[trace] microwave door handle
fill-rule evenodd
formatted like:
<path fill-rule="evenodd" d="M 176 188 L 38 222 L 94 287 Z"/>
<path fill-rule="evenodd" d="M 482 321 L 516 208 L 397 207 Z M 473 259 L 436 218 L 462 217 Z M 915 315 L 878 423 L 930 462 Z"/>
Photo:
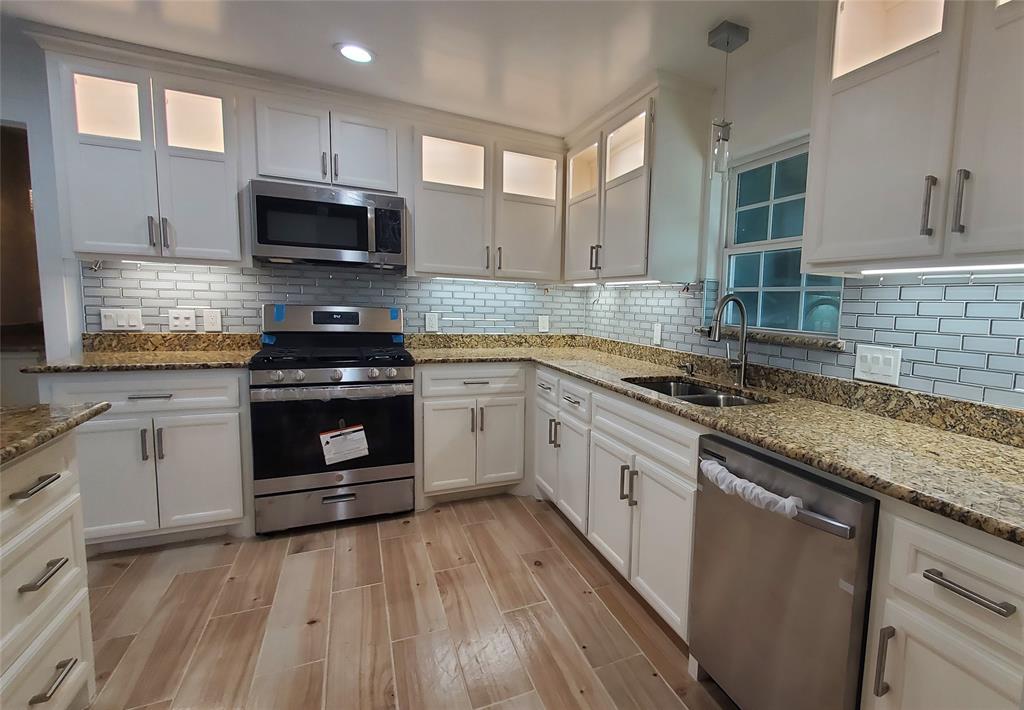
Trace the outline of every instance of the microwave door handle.
<path fill-rule="evenodd" d="M 367 210 L 367 229 L 368 233 L 367 240 L 368 245 L 367 250 L 371 256 L 376 252 L 376 231 L 375 218 L 376 208 L 368 205 Z"/>

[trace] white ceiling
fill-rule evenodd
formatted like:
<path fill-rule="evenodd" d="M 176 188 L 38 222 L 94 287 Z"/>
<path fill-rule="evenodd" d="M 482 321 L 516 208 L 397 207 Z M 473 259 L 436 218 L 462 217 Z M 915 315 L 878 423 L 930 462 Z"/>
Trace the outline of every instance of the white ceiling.
<path fill-rule="evenodd" d="M 655 69 L 668 70 L 712 86 L 721 80 L 724 55 L 706 46 L 707 31 L 725 18 L 751 27 L 751 40 L 732 57 L 743 65 L 813 33 L 814 2 L 720 1 L 716 2 L 568 1 L 536 2 L 370 2 L 178 0 L 4 0 L 3 12 L 31 20 L 130 42 L 284 74 L 325 85 L 354 90 L 563 136 Z M 337 56 L 332 45 L 342 41 L 362 44 L 376 53 L 375 63 L 357 66 Z"/>

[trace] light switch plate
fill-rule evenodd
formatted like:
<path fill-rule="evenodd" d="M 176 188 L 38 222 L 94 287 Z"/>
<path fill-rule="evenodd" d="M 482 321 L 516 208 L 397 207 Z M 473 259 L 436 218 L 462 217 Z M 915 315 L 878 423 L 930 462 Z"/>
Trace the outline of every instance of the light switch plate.
<path fill-rule="evenodd" d="M 168 315 L 169 327 L 170 331 L 196 331 L 196 326 L 195 309 L 168 309 Z"/>
<path fill-rule="evenodd" d="M 549 315 L 538 315 L 538 328 L 539 332 L 544 333 L 549 332 L 550 328 Z"/>
<path fill-rule="evenodd" d="M 203 329 L 204 332 L 219 332 L 222 330 L 221 315 L 221 309 L 205 309 L 202 311 Z"/>
<path fill-rule="evenodd" d="M 144 329 L 141 309 L 101 309 L 100 313 L 101 319 L 101 329 L 105 331 L 140 331 Z"/>
<path fill-rule="evenodd" d="M 425 329 L 429 332 L 439 332 L 439 314 L 435 312 L 429 312 L 425 314 Z"/>
<path fill-rule="evenodd" d="M 661 345 L 662 341 L 662 323 L 655 323 L 653 327 L 653 331 L 652 340 L 654 345 Z"/>
<path fill-rule="evenodd" d="M 902 349 L 858 344 L 856 353 L 854 378 L 864 380 L 894 385 L 898 384 L 900 374 L 902 355 Z"/>

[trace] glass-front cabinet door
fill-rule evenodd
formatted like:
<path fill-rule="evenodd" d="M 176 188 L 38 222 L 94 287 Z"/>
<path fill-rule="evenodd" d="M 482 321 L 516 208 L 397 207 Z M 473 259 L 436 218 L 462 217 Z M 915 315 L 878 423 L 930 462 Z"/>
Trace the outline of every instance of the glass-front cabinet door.
<path fill-rule="evenodd" d="M 568 157 L 567 200 L 564 255 L 565 263 L 565 279 L 570 280 L 589 280 L 597 277 L 596 260 L 600 245 L 600 153 L 601 137 L 597 134 L 574 150 L 570 150 Z"/>
<path fill-rule="evenodd" d="M 651 116 L 653 109 L 653 99 L 645 99 L 629 109 L 608 124 L 604 133 L 603 216 L 601 244 L 597 263 L 601 278 L 644 276 L 647 269 L 647 244 L 649 209 Z"/>

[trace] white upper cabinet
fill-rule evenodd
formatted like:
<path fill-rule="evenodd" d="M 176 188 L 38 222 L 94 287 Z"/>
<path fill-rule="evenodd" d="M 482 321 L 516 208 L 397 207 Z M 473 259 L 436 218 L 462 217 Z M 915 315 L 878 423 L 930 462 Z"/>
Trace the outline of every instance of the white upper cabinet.
<path fill-rule="evenodd" d="M 398 159 L 397 132 L 392 123 L 331 111 L 330 121 L 331 133 L 331 181 L 335 184 L 393 192 L 398 191 L 397 163 Z"/>
<path fill-rule="evenodd" d="M 603 212 L 602 238 L 596 262 L 602 278 L 616 278 L 646 275 L 647 262 L 647 238 L 650 174 L 650 134 L 653 99 L 645 99 L 611 121 L 604 130 Z"/>
<path fill-rule="evenodd" d="M 496 223 L 494 251 L 494 274 L 499 277 L 557 280 L 561 277 L 562 240 L 561 236 L 562 154 L 508 149 L 499 144 L 496 154 L 496 174 L 499 180 L 500 190 L 496 192 Z"/>
<path fill-rule="evenodd" d="M 331 129 L 330 111 L 326 108 L 302 103 L 286 97 L 259 97 L 256 102 L 257 167 L 260 175 L 326 183 L 330 181 Z"/>
<path fill-rule="evenodd" d="M 600 244 L 600 231 L 601 135 L 596 135 L 580 147 L 570 150 L 568 156 L 568 176 L 567 180 L 565 244 L 565 280 L 577 280 L 592 279 L 598 276 L 595 262 Z"/>
<path fill-rule="evenodd" d="M 416 269 L 421 272 L 475 276 L 491 276 L 495 257 L 492 251 L 491 148 L 488 142 L 474 137 L 446 132 L 426 130 L 415 134 L 418 171 L 415 200 L 415 253 Z"/>

